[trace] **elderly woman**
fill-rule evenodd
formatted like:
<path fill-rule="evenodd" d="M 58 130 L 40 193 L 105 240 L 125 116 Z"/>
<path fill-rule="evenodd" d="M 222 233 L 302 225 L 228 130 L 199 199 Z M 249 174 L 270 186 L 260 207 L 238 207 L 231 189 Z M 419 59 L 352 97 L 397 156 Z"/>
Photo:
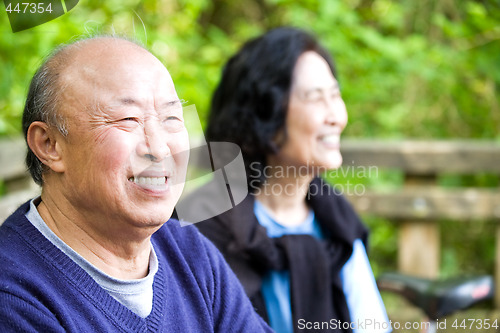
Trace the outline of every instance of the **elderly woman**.
<path fill-rule="evenodd" d="M 206 133 L 207 141 L 226 141 L 238 144 L 241 148 L 247 173 L 249 195 L 235 208 L 196 225 L 218 247 L 242 283 L 255 308 L 277 332 L 296 332 L 311 329 L 315 332 L 388 332 L 390 327 L 366 254 L 367 231 L 345 198 L 318 176 L 323 172 L 341 167 L 342 159 L 339 149 L 340 135 L 347 123 L 347 111 L 341 96 L 333 62 L 327 51 L 309 33 L 293 28 L 279 28 L 248 42 L 227 63 L 213 98 Z"/>

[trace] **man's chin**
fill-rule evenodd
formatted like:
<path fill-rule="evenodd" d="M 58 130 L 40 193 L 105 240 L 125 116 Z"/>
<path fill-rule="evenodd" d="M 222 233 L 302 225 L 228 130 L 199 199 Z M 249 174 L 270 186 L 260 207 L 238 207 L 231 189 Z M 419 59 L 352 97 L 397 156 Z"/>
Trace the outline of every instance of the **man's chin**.
<path fill-rule="evenodd" d="M 138 222 L 137 225 L 141 228 L 153 229 L 153 230 L 153 232 L 157 230 L 154 230 L 154 229 L 158 229 L 170 219 L 171 215 L 164 215 L 160 216 L 151 216 L 145 217 Z"/>
<path fill-rule="evenodd" d="M 154 226 L 160 226 L 170 219 L 172 215 L 173 211 L 173 205 L 169 205 L 163 202 L 159 202 L 152 205 L 147 205 L 141 209 L 141 211 L 136 212 L 134 219 L 139 225 Z"/>

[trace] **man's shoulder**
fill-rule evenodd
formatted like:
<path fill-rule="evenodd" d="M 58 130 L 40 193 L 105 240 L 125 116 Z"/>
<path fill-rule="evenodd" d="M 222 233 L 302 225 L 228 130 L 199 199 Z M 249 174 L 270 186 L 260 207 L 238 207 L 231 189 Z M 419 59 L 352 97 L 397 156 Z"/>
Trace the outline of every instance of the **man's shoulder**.
<path fill-rule="evenodd" d="M 49 281 L 54 277 L 47 268 L 51 265 L 47 265 L 42 254 L 44 247 L 40 245 L 42 235 L 38 231 L 27 219 L 25 215 L 29 208 L 29 202 L 19 207 L 0 227 L 0 268 L 0 292 L 3 296 L 7 294 L 11 297 L 17 297 L 25 299 L 31 299 L 32 295 L 27 291 L 31 288 L 35 288 L 42 283 L 42 277 L 50 275 Z"/>
<path fill-rule="evenodd" d="M 18 239 L 31 233 L 34 229 L 25 216 L 26 213 L 29 209 L 29 201 L 22 205 L 3 222 L 0 226 L 0 257 L 6 252 L 10 255 L 16 254 L 12 249 L 19 245 L 22 245 L 23 242 L 19 243 Z"/>
<path fill-rule="evenodd" d="M 18 207 L 5 221 L 0 221 L 0 230 L 2 230 L 4 225 L 9 225 L 24 218 L 26 213 L 29 211 L 30 207 L 30 201 L 28 201 Z"/>

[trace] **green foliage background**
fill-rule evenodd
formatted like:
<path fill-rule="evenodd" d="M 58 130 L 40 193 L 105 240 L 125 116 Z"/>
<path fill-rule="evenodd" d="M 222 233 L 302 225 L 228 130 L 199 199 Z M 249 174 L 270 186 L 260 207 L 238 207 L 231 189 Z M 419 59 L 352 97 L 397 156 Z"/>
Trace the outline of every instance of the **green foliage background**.
<path fill-rule="evenodd" d="M 7 136 L 20 134 L 20 118 L 29 81 L 44 56 L 60 43 L 65 43 L 87 34 L 114 33 L 131 36 L 141 41 L 167 66 L 172 75 L 180 97 L 195 105 L 203 119 L 207 112 L 211 94 L 219 78 L 222 65 L 243 42 L 273 27 L 287 25 L 302 27 L 315 33 L 334 56 L 337 64 L 343 96 L 349 111 L 349 123 L 343 137 L 416 138 L 436 139 L 447 138 L 473 138 L 500 140 L 500 5 L 498 0 L 301 0 L 144 0 L 82 0 L 71 12 L 50 22 L 26 31 L 12 33 L 4 7 L 0 4 L 0 136 Z M 492 273 L 493 263 L 493 228 L 483 223 L 479 233 L 480 240 L 464 250 L 455 244 L 452 230 L 444 235 L 443 275 L 450 275 L 462 272 L 483 270 Z M 375 271 L 395 269 L 396 235 L 393 224 L 379 219 L 367 219 L 373 230 L 372 243 Z M 481 175 L 470 178 L 450 177 L 440 181 L 445 185 L 465 183 L 486 186 L 498 186 L 498 177 Z M 378 179 L 352 180 L 381 187 L 401 184 L 402 175 L 393 173 L 382 173 Z M 464 231 L 475 226 L 471 224 L 456 232 L 458 238 L 463 239 Z M 470 260 L 474 264 L 470 269 L 460 264 Z M 454 225 L 444 223 L 445 228 L 456 229 Z M 478 254 L 478 259 L 471 258 L 470 251 Z"/>

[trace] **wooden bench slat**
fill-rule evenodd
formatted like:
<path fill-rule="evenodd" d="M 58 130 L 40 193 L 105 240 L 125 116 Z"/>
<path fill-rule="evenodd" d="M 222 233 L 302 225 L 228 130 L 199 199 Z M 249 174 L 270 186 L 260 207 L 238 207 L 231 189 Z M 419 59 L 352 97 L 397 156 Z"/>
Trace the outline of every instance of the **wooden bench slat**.
<path fill-rule="evenodd" d="M 412 186 L 389 193 L 383 193 L 368 191 L 359 196 L 352 195 L 347 197 L 358 212 L 371 214 L 396 220 L 425 220 L 448 219 L 461 221 L 472 220 L 500 220 L 500 193 L 497 189 L 461 188 L 446 189 L 433 186 Z"/>
<path fill-rule="evenodd" d="M 345 166 L 375 166 L 394 169 L 400 169 L 409 174 L 436 174 L 446 172 L 451 172 L 467 174 L 481 172 L 489 172 L 500 173 L 500 143 L 489 141 L 395 141 L 372 140 L 366 139 L 347 140 L 341 141 L 341 150 Z"/>

